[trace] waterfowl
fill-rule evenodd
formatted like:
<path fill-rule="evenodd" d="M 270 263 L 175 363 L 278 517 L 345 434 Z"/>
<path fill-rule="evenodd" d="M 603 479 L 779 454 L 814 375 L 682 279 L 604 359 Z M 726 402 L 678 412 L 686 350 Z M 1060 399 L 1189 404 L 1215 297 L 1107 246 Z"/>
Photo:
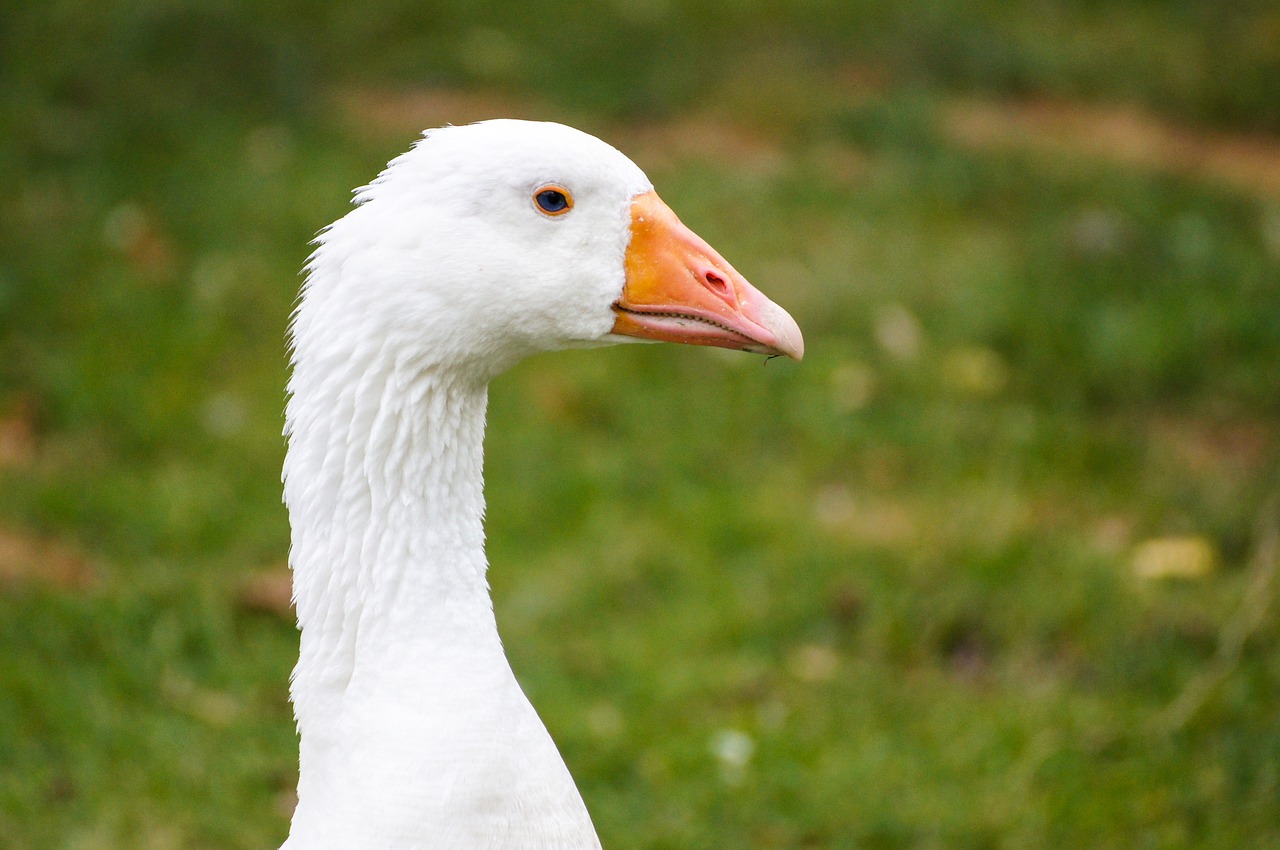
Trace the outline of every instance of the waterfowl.
<path fill-rule="evenodd" d="M 660 200 L 642 171 L 616 149 L 585 133 L 551 123 L 499 120 L 432 130 L 355 195 L 354 208 L 319 235 L 290 328 L 292 372 L 288 386 L 284 495 L 292 530 L 290 557 L 301 648 L 290 691 L 301 741 L 298 801 L 284 850 L 419 850 L 423 848 L 565 850 L 600 847 L 586 808 L 555 745 L 514 678 L 499 639 L 488 590 L 483 536 L 482 449 L 488 381 L 523 357 L 541 351 L 640 340 L 663 340 L 802 357 L 802 335 L 790 316 L 752 286 Z"/>

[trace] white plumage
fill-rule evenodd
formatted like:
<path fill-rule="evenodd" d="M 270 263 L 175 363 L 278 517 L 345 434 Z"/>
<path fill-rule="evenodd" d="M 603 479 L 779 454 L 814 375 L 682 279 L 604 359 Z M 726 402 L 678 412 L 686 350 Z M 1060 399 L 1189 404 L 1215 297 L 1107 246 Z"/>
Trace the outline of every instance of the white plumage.
<path fill-rule="evenodd" d="M 290 556 L 302 646 L 291 689 L 301 739 L 299 801 L 285 850 L 420 850 L 424 848 L 599 848 L 586 808 L 549 735 L 517 684 L 499 642 L 487 585 L 483 535 L 482 448 L 488 380 L 531 352 L 640 338 L 665 339 L 800 356 L 803 347 L 795 324 L 657 202 L 646 176 L 622 154 L 591 136 L 555 124 L 493 121 L 432 131 L 356 195 L 357 206 L 320 235 L 291 329 L 293 362 L 286 419 L 285 499 L 294 533 Z M 546 191 L 563 193 L 566 209 L 543 209 Z"/>

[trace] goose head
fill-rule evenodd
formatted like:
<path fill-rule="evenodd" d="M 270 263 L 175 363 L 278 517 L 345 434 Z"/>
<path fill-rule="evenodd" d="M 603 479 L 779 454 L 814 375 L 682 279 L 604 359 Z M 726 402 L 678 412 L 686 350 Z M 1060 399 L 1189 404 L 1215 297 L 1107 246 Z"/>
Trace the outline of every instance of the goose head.
<path fill-rule="evenodd" d="M 644 173 L 621 152 L 590 135 L 554 123 L 494 120 L 428 131 L 412 150 L 393 160 L 378 178 L 355 194 L 356 208 L 321 234 L 303 299 L 325 305 L 294 320 L 325 325 L 305 334 L 294 328 L 294 339 L 322 339 L 336 350 L 378 340 L 401 359 L 471 371 L 478 380 L 487 380 L 520 358 L 538 351 L 630 341 L 674 341 L 801 358 L 803 339 L 792 317 L 758 291 L 659 198 Z"/>

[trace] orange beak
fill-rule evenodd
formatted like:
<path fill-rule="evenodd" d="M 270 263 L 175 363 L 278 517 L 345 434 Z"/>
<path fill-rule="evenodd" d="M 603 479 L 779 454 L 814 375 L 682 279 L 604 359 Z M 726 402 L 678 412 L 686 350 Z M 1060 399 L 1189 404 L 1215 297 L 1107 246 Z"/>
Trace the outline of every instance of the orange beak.
<path fill-rule="evenodd" d="M 758 291 L 708 244 L 686 226 L 653 191 L 636 196 L 631 205 L 631 238 L 625 257 L 625 282 L 622 294 L 613 307 L 617 317 L 611 333 L 648 339 L 728 348 L 772 355 L 786 355 L 798 361 L 803 357 L 803 337 L 793 317 Z"/>

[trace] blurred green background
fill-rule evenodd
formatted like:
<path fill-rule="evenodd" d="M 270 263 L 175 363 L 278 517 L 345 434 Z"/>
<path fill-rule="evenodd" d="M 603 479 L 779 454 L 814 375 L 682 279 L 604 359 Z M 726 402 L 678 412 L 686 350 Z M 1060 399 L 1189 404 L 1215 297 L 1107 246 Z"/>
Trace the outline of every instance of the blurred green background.
<path fill-rule="evenodd" d="M 285 326 L 311 236 L 425 126 L 505 115 L 562 119 L 631 153 L 680 215 L 798 318 L 810 352 L 800 365 L 711 350 L 640 346 L 535 358 L 493 387 L 487 460 L 491 573 L 500 626 L 514 666 L 575 774 L 607 848 L 1280 848 L 1280 633 L 1276 623 L 1280 453 L 1280 7 L 1268 2 L 766 0 L 302 3 L 16 0 L 0 8 L 0 825 L 3 848 L 272 848 L 286 835 L 297 752 L 285 684 L 298 646 L 282 580 L 289 533 L 279 498 Z"/>

